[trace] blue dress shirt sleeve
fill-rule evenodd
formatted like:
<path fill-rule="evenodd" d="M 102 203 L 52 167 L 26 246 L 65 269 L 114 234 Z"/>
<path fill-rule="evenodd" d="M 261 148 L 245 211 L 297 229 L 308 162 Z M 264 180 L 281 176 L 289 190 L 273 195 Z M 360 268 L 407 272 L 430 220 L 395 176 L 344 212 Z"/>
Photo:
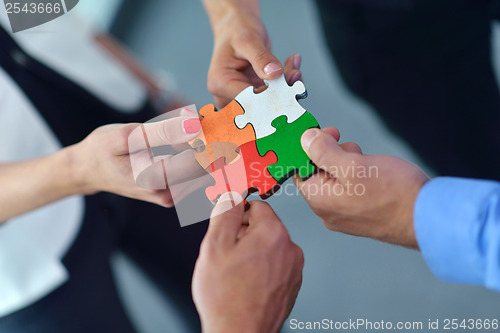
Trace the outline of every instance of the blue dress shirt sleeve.
<path fill-rule="evenodd" d="M 417 240 L 423 256 L 433 273 L 442 280 L 450 282 L 482 285 L 500 292 L 500 183 L 492 181 L 477 180 L 445 177 L 438 177 L 425 184 L 418 196 L 414 210 L 414 224 Z"/>

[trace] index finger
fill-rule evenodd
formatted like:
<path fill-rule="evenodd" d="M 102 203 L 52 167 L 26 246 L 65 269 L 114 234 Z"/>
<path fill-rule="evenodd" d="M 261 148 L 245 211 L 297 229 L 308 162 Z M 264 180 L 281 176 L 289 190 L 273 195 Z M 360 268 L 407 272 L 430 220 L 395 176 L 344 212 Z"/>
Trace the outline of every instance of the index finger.
<path fill-rule="evenodd" d="M 248 219 L 250 227 L 254 228 L 260 225 L 278 224 L 282 225 L 282 222 L 268 203 L 259 200 L 255 200 L 250 202 L 250 208 L 248 212 Z"/>
<path fill-rule="evenodd" d="M 238 57 L 247 60 L 251 65 L 257 75 L 264 80 L 271 80 L 280 77 L 283 73 L 283 67 L 280 61 L 272 53 L 265 43 L 262 36 L 255 32 L 249 32 L 235 42 L 235 52 Z"/>
<path fill-rule="evenodd" d="M 199 118 L 182 116 L 156 122 L 142 124 L 133 130 L 129 137 L 129 152 L 132 153 L 142 150 L 150 149 L 152 147 L 181 144 L 196 138 L 201 130 L 201 123 Z"/>

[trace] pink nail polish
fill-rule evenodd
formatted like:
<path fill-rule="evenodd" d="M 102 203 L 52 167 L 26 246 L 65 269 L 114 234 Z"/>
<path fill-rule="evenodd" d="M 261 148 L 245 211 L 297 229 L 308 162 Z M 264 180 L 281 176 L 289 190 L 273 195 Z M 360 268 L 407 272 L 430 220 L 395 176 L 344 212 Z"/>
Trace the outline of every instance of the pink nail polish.
<path fill-rule="evenodd" d="M 192 119 L 187 119 L 183 121 L 183 129 L 186 134 L 193 134 L 199 132 L 201 129 L 201 123 L 199 119 L 195 118 L 190 118 Z"/>
<path fill-rule="evenodd" d="M 281 66 L 275 63 L 268 63 L 264 68 L 264 73 L 267 75 L 269 75 L 273 73 L 281 70 L 282 69 Z"/>

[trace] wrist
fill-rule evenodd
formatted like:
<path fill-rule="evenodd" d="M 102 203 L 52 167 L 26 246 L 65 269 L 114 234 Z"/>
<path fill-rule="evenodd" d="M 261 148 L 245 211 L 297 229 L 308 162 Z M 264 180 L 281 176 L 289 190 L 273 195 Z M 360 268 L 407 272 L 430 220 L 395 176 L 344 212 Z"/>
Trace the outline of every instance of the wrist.
<path fill-rule="evenodd" d="M 219 320 L 206 325 L 202 325 L 203 327 L 202 329 L 203 333 L 231 333 L 235 332 L 246 333 L 264 333 L 258 329 L 256 323 L 253 321 L 244 319 L 241 317 L 226 320 Z"/>
<path fill-rule="evenodd" d="M 402 221 L 401 225 L 404 227 L 400 231 L 399 238 L 400 240 L 398 245 L 400 245 L 414 249 L 419 249 L 414 224 L 414 212 L 417 198 L 423 186 L 429 180 L 426 176 L 426 179 L 421 179 L 416 183 L 414 188 L 409 191 L 405 204 L 403 204 L 402 217 Z"/>
<path fill-rule="evenodd" d="M 218 30 L 217 27 L 221 26 L 225 26 L 230 19 L 241 15 L 250 15 L 255 17 L 260 18 L 260 10 L 258 1 L 245 1 L 223 0 L 204 0 L 203 3 L 210 20 L 211 26 L 214 33 Z"/>
<path fill-rule="evenodd" d="M 88 161 L 81 160 L 82 155 L 80 144 L 76 144 L 65 148 L 60 151 L 61 158 L 64 159 L 66 168 L 64 168 L 63 174 L 66 181 L 71 189 L 72 195 L 81 194 L 88 195 L 97 193 L 98 191 L 92 184 L 90 175 L 88 171 Z"/>
<path fill-rule="evenodd" d="M 262 321 L 255 317 L 256 312 L 250 311 L 249 309 L 234 311 L 227 311 L 227 309 L 221 309 L 207 316 L 201 316 L 202 328 L 203 333 L 230 333 L 234 332 L 249 333 L 267 333 L 267 331 L 262 329 Z"/>

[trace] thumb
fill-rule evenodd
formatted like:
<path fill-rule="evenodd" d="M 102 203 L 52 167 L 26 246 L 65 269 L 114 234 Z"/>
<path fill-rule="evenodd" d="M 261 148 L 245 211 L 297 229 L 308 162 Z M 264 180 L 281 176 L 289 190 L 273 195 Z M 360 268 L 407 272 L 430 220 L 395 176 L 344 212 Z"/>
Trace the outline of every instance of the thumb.
<path fill-rule="evenodd" d="M 251 37 L 247 38 L 238 44 L 236 48 L 237 56 L 250 62 L 250 63 L 258 77 L 264 80 L 270 80 L 275 79 L 281 76 L 283 72 L 283 67 L 278 59 L 276 58 L 265 44 L 262 38 L 257 33 Z"/>
<path fill-rule="evenodd" d="M 349 166 L 362 155 L 345 151 L 338 143 L 335 137 L 318 129 L 309 129 L 302 135 L 301 142 L 303 149 L 315 165 L 319 168 L 338 178 L 341 178 L 343 173 L 338 170 L 345 166 Z"/>
<path fill-rule="evenodd" d="M 237 237 L 243 223 L 244 213 L 243 197 L 238 192 L 228 192 L 221 196 L 218 201 L 212 212 L 206 238 L 210 242 L 215 242 L 227 246 L 236 243 Z"/>

